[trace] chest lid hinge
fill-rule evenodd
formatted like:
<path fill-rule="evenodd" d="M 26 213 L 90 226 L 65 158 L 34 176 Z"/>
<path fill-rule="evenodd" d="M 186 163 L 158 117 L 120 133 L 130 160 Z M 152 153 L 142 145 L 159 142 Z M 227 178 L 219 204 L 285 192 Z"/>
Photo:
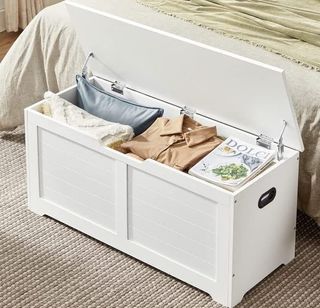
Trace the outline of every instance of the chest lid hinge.
<path fill-rule="evenodd" d="M 116 81 L 114 81 L 111 86 L 112 91 L 113 91 L 119 94 L 123 95 L 125 87 L 126 87 L 126 84 L 122 82 Z"/>
<path fill-rule="evenodd" d="M 87 56 L 85 60 L 84 64 L 82 68 L 82 76 L 83 78 L 88 79 L 88 63 L 91 58 L 95 56 L 94 55 L 93 52 L 90 52 Z"/>
<path fill-rule="evenodd" d="M 94 57 L 94 56 L 93 52 L 90 52 L 87 56 L 83 65 L 82 70 L 82 77 L 88 80 L 88 74 L 89 76 L 88 69 L 88 63 L 92 57 L 93 59 Z M 112 83 L 111 87 L 112 91 L 123 95 L 124 88 L 127 86 L 122 82 L 116 81 Z"/>
<path fill-rule="evenodd" d="M 261 134 L 257 137 L 256 141 L 257 145 L 264 147 L 264 148 L 271 149 L 272 142 L 275 141 L 272 138 L 263 134 Z"/>
<path fill-rule="evenodd" d="M 283 119 L 284 124 L 279 138 L 277 148 L 278 146 L 277 157 L 279 161 L 283 159 L 284 148 L 283 139 L 283 135 L 287 126 L 287 122 L 284 120 Z"/>
<path fill-rule="evenodd" d="M 180 111 L 180 114 L 186 115 L 193 119 L 195 114 L 196 114 L 196 109 L 186 106 L 183 106 Z"/>
<path fill-rule="evenodd" d="M 277 149 L 277 158 L 279 161 L 283 159 L 284 147 L 283 139 L 283 135 L 287 126 L 287 123 L 284 119 L 283 122 L 283 127 L 278 140 Z M 268 149 L 271 149 L 272 143 L 275 141 L 271 137 L 261 134 L 257 137 L 256 141 L 257 145 L 264 147 Z"/>

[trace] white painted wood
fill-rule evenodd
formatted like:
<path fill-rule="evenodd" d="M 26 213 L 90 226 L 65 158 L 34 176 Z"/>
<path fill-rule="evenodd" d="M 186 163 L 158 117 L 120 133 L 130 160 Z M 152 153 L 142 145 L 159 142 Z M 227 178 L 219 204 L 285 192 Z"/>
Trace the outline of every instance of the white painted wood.
<path fill-rule="evenodd" d="M 287 182 L 282 181 L 279 174 L 287 174 L 296 179 L 298 167 L 296 159 L 298 155 L 296 151 L 286 148 L 284 160 L 275 164 L 234 193 L 230 192 L 152 160 L 139 161 L 116 151 L 103 147 L 90 137 L 77 130 L 60 123 L 39 113 L 40 102 L 26 109 L 26 125 L 28 168 L 29 207 L 34 212 L 51 216 L 77 229 L 195 286 L 209 293 L 214 300 L 226 306 L 231 307 L 238 303 L 246 292 L 278 266 L 292 259 L 294 250 L 293 230 L 296 207 L 296 181 L 289 184 L 287 194 L 281 194 L 274 211 L 261 216 L 264 211 L 248 211 L 252 207 L 256 206 L 258 198 L 270 183 L 281 189 L 287 188 Z M 65 182 L 72 182 L 74 186 L 84 185 L 91 190 L 81 196 L 81 206 L 77 202 L 76 190 L 66 189 Z M 278 248 L 285 237 L 277 238 L 275 232 L 269 233 L 269 227 L 277 221 L 280 234 L 289 236 L 280 253 L 273 253 L 273 247 Z M 244 137 L 252 142 L 255 137 L 219 123 L 218 128 L 234 135 Z M 267 246 L 269 254 L 269 261 L 262 265 L 251 260 L 254 256 L 266 251 Z M 69 199 L 65 199 L 47 190 L 44 195 L 42 189 L 49 184 L 61 192 L 69 194 Z M 76 95 L 74 87 L 60 93 L 75 103 Z M 109 195 L 114 204 L 115 211 L 108 210 L 109 202 L 96 202 L 96 194 L 106 200 Z M 165 103 L 144 96 L 144 103 L 167 105 Z M 267 241 L 257 241 L 259 225 L 264 226 L 262 232 Z M 179 108 L 168 105 L 168 113 L 173 116 L 179 114 Z M 110 232 L 110 220 L 106 219 L 107 213 L 114 215 L 114 229 Z M 198 120 L 203 121 L 209 125 L 218 124 L 211 120 L 198 116 Z M 141 98 L 142 94 L 128 91 L 125 94 Z M 94 79 L 107 88 L 111 85 L 104 80 Z M 98 183 L 104 182 L 108 184 L 90 185 L 93 176 Z M 107 170 L 101 172 L 101 168 L 96 168 L 96 162 L 98 166 L 106 164 Z M 111 173 L 114 189 L 108 189 Z M 80 177 L 75 173 L 82 169 L 85 175 Z M 87 204 L 93 204 L 93 210 L 88 210 Z M 64 149 L 64 156 L 58 153 Z M 51 172 L 56 178 L 52 179 Z"/>
<path fill-rule="evenodd" d="M 290 147 L 302 151 L 303 145 L 295 114 L 286 89 L 283 70 L 224 51 L 180 37 L 103 12 L 77 4 L 72 1 L 65 1 L 85 53 L 93 52 L 95 57 L 89 64 L 95 75 L 105 77 L 110 80 L 117 80 L 126 83 L 129 87 L 176 104 L 181 106 L 185 105 L 194 107 L 200 113 L 257 135 L 262 133 L 277 140 L 283 127 L 283 120 L 287 121 L 288 125 L 284 135 L 284 143 Z M 107 34 L 107 39 L 101 41 L 101 31 Z"/>
<path fill-rule="evenodd" d="M 230 298 L 232 306 L 238 303 L 246 292 L 280 265 L 289 263 L 294 258 L 295 252 L 295 232 L 297 205 L 298 169 L 298 154 L 297 154 L 262 177 L 252 185 L 236 194 L 235 199 L 237 202 L 234 208 L 234 214 L 233 249 L 232 253 L 233 263 L 233 272 L 234 276 L 232 286 L 232 292 L 233 298 Z M 258 206 L 258 201 L 261 195 L 274 186 L 277 191 L 275 199 L 261 210 Z"/>
<path fill-rule="evenodd" d="M 196 287 L 210 294 L 214 300 L 230 308 L 239 303 L 246 292 L 279 266 L 288 263 L 294 256 L 294 233 L 297 194 L 298 152 L 286 146 L 283 160 L 274 164 L 235 192 L 230 192 L 150 159 L 141 161 L 103 146 L 89 136 L 78 130 L 39 113 L 41 101 L 26 109 L 25 114 L 26 121 L 28 188 L 29 208 L 37 214 L 50 216 Z M 231 61 L 240 61 L 242 65 L 254 67 L 251 72 L 262 71 L 272 75 L 271 82 L 278 71 L 247 60 L 191 42 L 123 21 L 113 17 L 102 15 L 113 24 L 121 21 L 118 33 L 129 31 L 127 26 L 148 32 L 151 36 L 174 40 L 173 46 L 179 50 L 182 44 L 199 48 L 205 53 L 216 54 Z M 165 108 L 165 116 L 176 117 L 180 112 L 179 102 L 169 103 L 163 100 L 167 92 L 157 99 L 127 88 L 123 96 L 146 105 Z M 206 115 L 196 114 L 195 120 L 211 126 L 216 125 L 220 135 L 225 136 L 233 135 L 254 144 L 256 136 L 237 128 L 212 119 Z M 277 195 L 274 201 L 261 210 L 257 206 L 259 196 L 273 186 L 277 188 Z M 58 94 L 74 104 L 77 98 L 75 85 Z M 94 76 L 90 81 L 110 92 L 110 82 Z M 283 180 L 284 173 L 289 180 Z M 136 82 L 143 82 L 138 77 Z"/>
<path fill-rule="evenodd" d="M 39 204 L 40 186 L 39 168 L 38 145 L 38 127 L 35 121 L 30 121 L 29 113 L 28 110 L 25 110 L 25 114 L 26 148 L 27 175 L 28 204 L 28 208 L 39 215 L 43 215 L 46 213 L 41 208 Z"/>
<path fill-rule="evenodd" d="M 115 177 L 116 195 L 116 214 L 117 232 L 118 236 L 126 240 L 128 239 L 128 196 L 127 181 L 128 177 L 127 170 L 127 164 L 120 161 L 116 161 Z"/>
<path fill-rule="evenodd" d="M 31 122 L 36 123 L 43 128 L 54 133 L 79 144 L 86 145 L 84 148 L 90 148 L 95 151 L 108 156 L 108 157 L 127 163 L 127 164 L 140 169 L 155 176 L 162 178 L 171 183 L 180 183 L 187 189 L 193 190 L 196 184 L 197 186 L 197 193 L 205 197 L 210 199 L 214 190 L 215 200 L 219 203 L 228 203 L 233 196 L 233 193 L 225 190 L 217 186 L 213 186 L 209 183 L 203 181 L 188 174 L 179 171 L 170 167 L 149 159 L 144 161 L 140 161 L 116 151 L 103 147 L 97 142 L 88 136 L 84 135 L 81 131 L 74 129 L 45 116 L 34 110 L 38 108 L 39 104 L 28 108 L 28 117 Z M 287 155 L 292 155 L 292 150 L 286 149 Z"/>
<path fill-rule="evenodd" d="M 153 266 L 198 288 L 210 294 L 214 294 L 214 298 L 221 303 L 228 304 L 224 301 L 226 297 L 227 291 L 223 280 L 221 279 L 219 283 L 195 271 L 192 271 L 183 264 L 178 263 L 153 251 L 134 242 L 125 240 L 112 233 L 108 232 L 100 226 L 75 213 L 69 211 L 57 204 L 44 199 L 39 202 L 39 208 L 44 209 L 47 215 L 56 219 L 86 234 L 118 249 Z M 222 275 L 227 276 L 226 271 Z M 224 270 L 224 266 L 222 266 L 222 271 Z M 225 224 L 227 227 L 229 224 Z"/>
<path fill-rule="evenodd" d="M 115 231 L 115 206 L 116 196 L 114 179 L 116 174 L 115 169 L 115 161 L 94 151 L 84 148 L 80 145 L 40 128 L 38 130 L 38 147 L 39 177 L 40 181 L 39 186 L 39 197 L 46 199 L 61 205 L 65 208 L 79 214 L 111 231 Z"/>
<path fill-rule="evenodd" d="M 204 198 L 177 185 L 172 184 L 133 168 L 129 168 L 128 199 L 129 239 L 150 248 L 155 251 L 176 261 L 182 263 L 195 270 L 216 280 L 216 263 L 217 245 L 216 241 L 217 231 L 217 204 L 212 200 Z"/>

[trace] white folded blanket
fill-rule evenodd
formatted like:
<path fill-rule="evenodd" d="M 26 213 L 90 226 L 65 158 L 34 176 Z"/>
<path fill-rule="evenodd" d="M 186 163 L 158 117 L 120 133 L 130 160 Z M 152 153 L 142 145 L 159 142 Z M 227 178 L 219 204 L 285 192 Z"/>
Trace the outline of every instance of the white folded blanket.
<path fill-rule="evenodd" d="M 70 126 L 78 129 L 97 140 L 107 147 L 117 148 L 121 143 L 132 139 L 134 135 L 133 129 L 130 126 L 106 121 L 91 114 L 60 97 L 50 92 L 46 92 L 44 96 L 46 100 L 42 105 L 42 113 Z"/>

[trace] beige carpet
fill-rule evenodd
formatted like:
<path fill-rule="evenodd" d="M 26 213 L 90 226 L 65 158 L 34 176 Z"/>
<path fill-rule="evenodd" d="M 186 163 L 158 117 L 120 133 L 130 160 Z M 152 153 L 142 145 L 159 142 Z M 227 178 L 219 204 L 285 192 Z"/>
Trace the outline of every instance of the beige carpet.
<path fill-rule="evenodd" d="M 68 308 L 95 307 L 186 307 L 190 308 L 207 307 L 221 307 L 206 294 L 152 268 L 78 232 L 49 218 L 36 216 L 25 207 L 27 201 L 26 187 L 25 152 L 23 131 L 21 128 L 12 132 L 0 133 L 0 185 L 1 189 L 0 224 L 0 307 L 28 308 L 63 307 Z M 286 267 L 281 267 L 248 293 L 238 307 L 281 308 L 313 308 L 320 307 L 320 229 L 311 219 L 299 213 L 297 235 L 297 258 Z"/>

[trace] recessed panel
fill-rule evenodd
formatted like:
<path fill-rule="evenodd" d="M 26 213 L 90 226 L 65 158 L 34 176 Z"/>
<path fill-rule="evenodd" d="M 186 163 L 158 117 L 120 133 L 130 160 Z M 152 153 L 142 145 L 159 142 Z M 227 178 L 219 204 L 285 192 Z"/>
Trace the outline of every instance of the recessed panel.
<path fill-rule="evenodd" d="M 193 270 L 215 279 L 216 272 L 217 220 L 217 204 L 212 201 L 178 186 L 146 173 L 133 168 L 129 168 L 128 179 L 128 219 L 129 239 L 140 244 Z"/>
<path fill-rule="evenodd" d="M 48 131 L 41 129 L 39 131 L 39 159 L 40 197 L 55 203 L 64 208 L 71 211 L 108 229 L 114 230 L 115 226 L 115 187 L 114 178 L 115 174 L 114 160 L 111 159 L 76 143 Z"/>

